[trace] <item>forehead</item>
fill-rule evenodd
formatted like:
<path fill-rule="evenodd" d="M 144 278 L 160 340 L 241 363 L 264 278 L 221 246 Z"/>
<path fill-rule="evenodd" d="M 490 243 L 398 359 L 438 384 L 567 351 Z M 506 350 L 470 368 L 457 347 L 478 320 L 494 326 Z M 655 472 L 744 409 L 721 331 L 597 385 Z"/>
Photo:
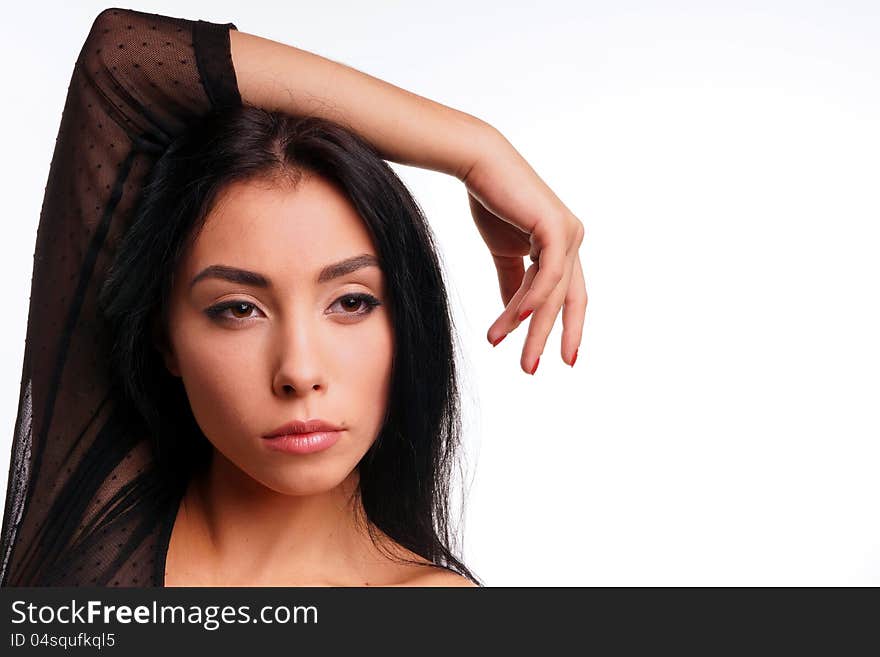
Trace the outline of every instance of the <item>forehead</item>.
<path fill-rule="evenodd" d="M 191 272 L 218 262 L 252 267 L 268 273 L 275 271 L 283 274 L 311 273 L 327 263 L 358 253 L 376 253 L 367 227 L 347 197 L 328 181 L 316 175 L 306 174 L 295 186 L 263 180 L 240 181 L 228 185 L 219 196 L 187 258 L 185 268 Z"/>

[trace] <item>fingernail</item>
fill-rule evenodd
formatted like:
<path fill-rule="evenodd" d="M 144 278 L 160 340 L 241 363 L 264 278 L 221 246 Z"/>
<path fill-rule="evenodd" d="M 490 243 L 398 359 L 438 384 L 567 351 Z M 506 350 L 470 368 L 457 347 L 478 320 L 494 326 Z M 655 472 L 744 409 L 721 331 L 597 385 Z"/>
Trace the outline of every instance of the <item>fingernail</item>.
<path fill-rule="evenodd" d="M 504 334 L 498 338 L 493 342 L 491 343 L 493 347 L 498 345 L 506 336 L 508 334 Z"/>
<path fill-rule="evenodd" d="M 571 366 L 572 367 L 573 367 L 576 361 L 578 353 L 578 349 L 576 347 L 576 350 L 572 359 Z"/>
<path fill-rule="evenodd" d="M 521 322 L 527 318 L 532 312 L 532 310 L 527 310 L 529 311 L 524 311 L 519 317 L 518 321 Z"/>
<path fill-rule="evenodd" d="M 540 355 L 536 360 L 536 361 L 533 368 L 530 373 L 530 374 L 534 375 L 538 367 L 538 366 L 540 359 Z"/>

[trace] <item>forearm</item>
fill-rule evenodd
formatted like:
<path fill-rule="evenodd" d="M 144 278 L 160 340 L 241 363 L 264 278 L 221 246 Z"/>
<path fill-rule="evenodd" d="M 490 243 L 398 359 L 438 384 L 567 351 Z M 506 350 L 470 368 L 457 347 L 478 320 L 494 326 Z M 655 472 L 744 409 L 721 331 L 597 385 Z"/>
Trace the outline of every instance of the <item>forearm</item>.
<path fill-rule="evenodd" d="M 481 155 L 503 143 L 500 133 L 487 123 L 471 115 L 430 100 L 360 71 L 298 48 L 243 32 L 230 30 L 231 54 L 242 101 L 246 104 L 296 115 L 315 115 L 339 122 L 369 141 L 386 160 L 442 172 L 462 179 Z"/>

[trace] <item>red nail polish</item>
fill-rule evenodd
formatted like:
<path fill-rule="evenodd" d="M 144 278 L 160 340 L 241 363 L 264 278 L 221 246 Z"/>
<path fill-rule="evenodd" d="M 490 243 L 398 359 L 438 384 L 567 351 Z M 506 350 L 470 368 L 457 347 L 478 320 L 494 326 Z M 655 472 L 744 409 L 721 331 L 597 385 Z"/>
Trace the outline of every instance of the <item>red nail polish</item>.
<path fill-rule="evenodd" d="M 540 359 L 540 355 L 536 360 L 535 364 L 533 368 L 530 373 L 530 374 L 534 375 L 538 367 L 538 366 Z"/>
<path fill-rule="evenodd" d="M 577 359 L 578 351 L 578 349 L 577 348 L 572 359 L 571 366 L 572 367 L 573 367 Z"/>
<path fill-rule="evenodd" d="M 495 340 L 492 344 L 493 347 L 498 345 L 506 336 L 508 334 L 505 334 Z"/>
<path fill-rule="evenodd" d="M 532 310 L 527 310 L 529 311 L 524 311 L 519 317 L 519 322 L 521 322 L 527 318 L 532 312 Z"/>

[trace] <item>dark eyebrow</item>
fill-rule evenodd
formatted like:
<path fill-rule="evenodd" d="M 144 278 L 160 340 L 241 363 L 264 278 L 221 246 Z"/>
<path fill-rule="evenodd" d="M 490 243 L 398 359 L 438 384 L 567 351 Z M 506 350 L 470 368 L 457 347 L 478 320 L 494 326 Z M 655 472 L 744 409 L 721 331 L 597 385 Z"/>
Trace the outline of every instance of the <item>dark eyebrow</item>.
<path fill-rule="evenodd" d="M 255 272 L 225 265 L 212 265 L 207 267 L 194 277 L 190 284 L 190 288 L 201 280 L 208 278 L 218 278 L 232 282 L 255 287 L 266 288 L 271 287 L 271 282 L 263 275 Z M 332 280 L 369 266 L 380 267 L 377 256 L 369 254 L 360 254 L 326 266 L 319 273 L 315 283 L 321 284 Z"/>

